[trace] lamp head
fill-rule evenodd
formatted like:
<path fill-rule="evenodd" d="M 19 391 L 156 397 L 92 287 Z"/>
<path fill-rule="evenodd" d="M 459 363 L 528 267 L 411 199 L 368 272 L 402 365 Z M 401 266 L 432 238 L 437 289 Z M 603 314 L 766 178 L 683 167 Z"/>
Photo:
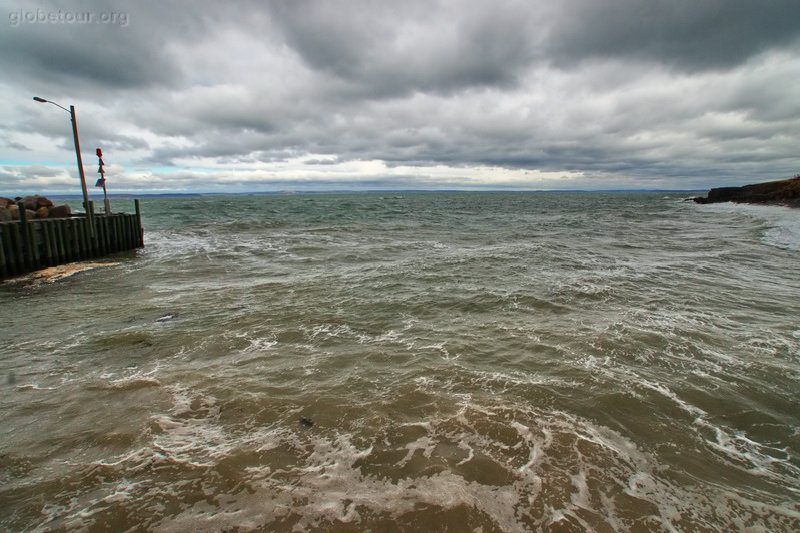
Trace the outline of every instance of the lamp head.
<path fill-rule="evenodd" d="M 38 102 L 47 103 L 48 101 L 40 97 L 36 96 L 34 96 L 33 99 L 34 100 Z"/>

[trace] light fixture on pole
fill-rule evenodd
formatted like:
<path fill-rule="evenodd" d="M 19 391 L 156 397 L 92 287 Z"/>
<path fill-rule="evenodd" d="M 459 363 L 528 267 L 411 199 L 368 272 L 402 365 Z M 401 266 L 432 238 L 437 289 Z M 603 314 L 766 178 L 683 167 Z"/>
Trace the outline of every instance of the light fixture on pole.
<path fill-rule="evenodd" d="M 77 123 L 74 105 L 70 105 L 70 108 L 68 109 L 56 103 L 34 95 L 33 100 L 42 103 L 50 103 L 64 110 L 70 114 L 72 126 L 74 144 L 76 153 L 77 162 L 83 195 L 84 207 L 92 236 L 94 236 L 94 227 L 88 194 L 83 167 L 79 140 Z"/>

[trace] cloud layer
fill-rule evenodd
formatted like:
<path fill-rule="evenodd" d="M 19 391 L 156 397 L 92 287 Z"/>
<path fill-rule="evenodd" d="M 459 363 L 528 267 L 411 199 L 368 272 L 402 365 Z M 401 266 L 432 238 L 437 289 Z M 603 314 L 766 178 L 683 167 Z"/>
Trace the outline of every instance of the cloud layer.
<path fill-rule="evenodd" d="M 21 8 L 2 0 L 8 26 L 0 35 L 0 94 L 8 104 L 0 113 L 0 192 L 37 189 L 71 190 L 76 171 L 68 116 L 58 108 L 30 100 L 34 94 L 77 109 L 87 171 L 95 145 L 104 147 L 111 190 L 242 190 L 363 188 L 697 188 L 783 177 L 799 172 L 800 94 L 800 4 L 795 0 L 654 0 L 476 1 L 334 2 L 303 0 L 264 2 L 41 2 Z"/>

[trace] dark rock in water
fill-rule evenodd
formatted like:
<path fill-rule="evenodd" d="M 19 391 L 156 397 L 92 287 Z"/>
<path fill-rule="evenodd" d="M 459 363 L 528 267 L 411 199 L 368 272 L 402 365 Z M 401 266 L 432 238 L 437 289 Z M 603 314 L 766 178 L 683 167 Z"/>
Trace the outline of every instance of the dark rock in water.
<path fill-rule="evenodd" d="M 301 425 L 305 427 L 312 427 L 314 424 L 314 422 L 308 418 L 304 417 L 303 417 L 299 419 L 300 426 Z"/>
<path fill-rule="evenodd" d="M 800 207 L 800 175 L 788 179 L 747 185 L 740 187 L 728 187 L 714 188 L 709 191 L 706 197 L 693 198 L 695 202 L 702 204 L 725 202 L 776 205 L 783 205 L 793 207 Z"/>

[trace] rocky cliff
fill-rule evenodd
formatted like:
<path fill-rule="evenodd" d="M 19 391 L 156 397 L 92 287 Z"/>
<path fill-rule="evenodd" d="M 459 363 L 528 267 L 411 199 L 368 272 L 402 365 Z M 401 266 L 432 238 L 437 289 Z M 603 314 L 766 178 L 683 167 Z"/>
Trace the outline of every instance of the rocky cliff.
<path fill-rule="evenodd" d="M 784 205 L 792 207 L 800 207 L 800 174 L 789 179 L 753 184 L 737 187 L 728 187 L 714 188 L 709 191 L 706 197 L 698 197 L 693 200 L 702 204 L 724 202 L 778 205 Z"/>

